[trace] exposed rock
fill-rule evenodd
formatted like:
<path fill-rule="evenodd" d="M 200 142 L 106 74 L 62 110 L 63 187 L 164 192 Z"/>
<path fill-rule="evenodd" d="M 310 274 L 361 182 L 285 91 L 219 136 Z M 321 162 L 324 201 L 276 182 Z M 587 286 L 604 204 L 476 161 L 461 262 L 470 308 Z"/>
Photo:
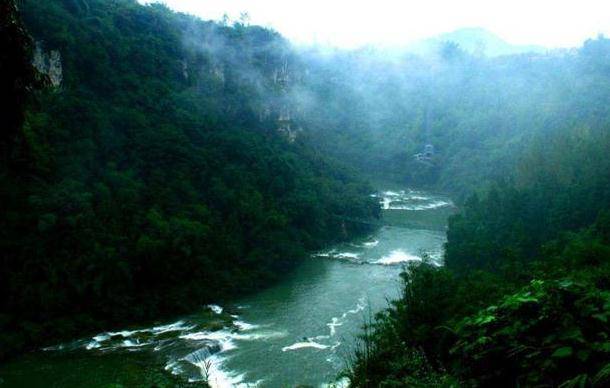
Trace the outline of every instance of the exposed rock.
<path fill-rule="evenodd" d="M 277 130 L 286 137 L 289 143 L 292 143 L 296 140 L 298 133 L 303 129 L 299 128 L 293 128 L 293 122 L 291 116 L 291 110 L 285 106 L 280 109 L 277 121 L 278 126 Z"/>
<path fill-rule="evenodd" d="M 49 52 L 45 52 L 40 42 L 36 42 L 33 60 L 34 67 L 41 73 L 46 75 L 49 79 L 52 86 L 56 88 L 60 87 L 63 80 L 63 72 L 61 60 L 61 53 L 57 50 L 50 50 Z"/>
<path fill-rule="evenodd" d="M 273 80 L 276 85 L 278 85 L 283 89 L 285 88 L 290 80 L 287 60 L 285 60 L 281 67 L 275 70 L 273 74 Z"/>
<path fill-rule="evenodd" d="M 210 74 L 218 81 L 223 84 L 224 84 L 225 80 L 225 75 L 224 68 L 221 66 L 215 65 L 217 66 L 212 66 L 210 70 Z"/>

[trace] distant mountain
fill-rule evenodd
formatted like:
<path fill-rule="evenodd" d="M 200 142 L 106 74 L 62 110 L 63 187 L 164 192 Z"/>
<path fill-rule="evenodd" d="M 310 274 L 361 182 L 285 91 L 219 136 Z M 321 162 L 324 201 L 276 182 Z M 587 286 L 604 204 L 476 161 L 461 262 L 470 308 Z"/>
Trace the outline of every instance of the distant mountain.
<path fill-rule="evenodd" d="M 430 55 L 438 53 L 441 46 L 447 42 L 453 42 L 459 45 L 461 49 L 473 54 L 485 55 L 490 57 L 531 52 L 542 52 L 546 51 L 545 47 L 533 45 L 514 45 L 509 43 L 487 30 L 482 28 L 463 28 L 451 32 L 445 33 L 416 42 L 408 47 L 408 50 L 421 55 Z"/>

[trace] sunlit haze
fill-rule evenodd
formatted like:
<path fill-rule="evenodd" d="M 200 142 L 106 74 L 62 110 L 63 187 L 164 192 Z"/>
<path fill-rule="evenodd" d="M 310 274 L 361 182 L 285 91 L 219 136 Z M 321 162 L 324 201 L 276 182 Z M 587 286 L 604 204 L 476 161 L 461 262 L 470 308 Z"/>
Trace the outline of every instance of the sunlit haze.
<path fill-rule="evenodd" d="M 225 14 L 235 21 L 242 12 L 247 12 L 251 23 L 272 27 L 296 43 L 329 45 L 343 47 L 355 47 L 369 44 L 400 45 L 463 27 L 483 27 L 513 44 L 535 44 L 550 47 L 567 47 L 579 45 L 583 40 L 601 34 L 610 35 L 610 2 L 599 0 L 565 1 L 561 0 L 513 0 L 509 1 L 471 0 L 456 1 L 450 0 L 401 1 L 391 0 L 363 1 L 338 1 L 234 0 L 230 1 L 208 0 L 163 0 L 170 8 L 199 16 L 205 19 L 221 19 Z"/>

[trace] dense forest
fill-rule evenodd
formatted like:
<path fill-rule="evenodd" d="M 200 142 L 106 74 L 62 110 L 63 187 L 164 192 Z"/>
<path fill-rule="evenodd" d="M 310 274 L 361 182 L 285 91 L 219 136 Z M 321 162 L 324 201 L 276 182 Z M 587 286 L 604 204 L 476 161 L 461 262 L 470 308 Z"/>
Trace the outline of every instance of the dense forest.
<path fill-rule="evenodd" d="M 484 182 L 468 187 L 473 193 L 462 205 L 459 213 L 450 219 L 443 268 L 424 263 L 410 266 L 403 275 L 403 296 L 368 324 L 347 373 L 353 386 L 522 386 L 601 387 L 610 385 L 610 144 L 608 100 L 610 41 L 601 38 L 587 42 L 579 51 L 565 55 L 550 55 L 539 58 L 547 70 L 539 102 L 520 114 L 519 121 L 502 118 L 502 125 L 515 140 L 510 158 L 501 176 L 484 176 L 479 169 L 476 176 Z M 497 154 L 488 153 L 477 156 L 494 168 L 500 159 Z M 503 107 L 496 115 L 512 114 L 513 106 Z M 504 136 L 500 127 L 490 138 Z M 523 61 L 523 58 L 509 58 L 501 62 Z"/>
<path fill-rule="evenodd" d="M 607 61 L 608 39 L 602 38 L 588 41 L 578 50 L 561 49 L 543 53 L 537 52 L 506 56 L 489 57 L 469 52 L 452 42 L 441 44 L 436 55 L 423 57 L 401 50 L 387 51 L 371 48 L 348 52 L 313 50 L 304 56 L 311 69 L 309 86 L 293 95 L 304 105 L 310 123 L 308 134 L 315 145 L 325 153 L 348 163 L 371 176 L 378 176 L 420 187 L 429 187 L 451 193 L 459 201 L 465 200 L 472 191 L 485 186 L 483 182 L 487 183 L 506 178 L 517 168 L 526 146 L 537 139 L 554 138 L 565 129 L 576 127 L 603 130 L 603 122 L 610 117 L 606 102 L 609 97 Z M 435 157 L 426 164 L 414 159 L 414 155 L 423 151 L 426 144 L 434 146 Z"/>
<path fill-rule="evenodd" d="M 372 218 L 378 215 L 377 205 L 369 196 L 372 189 L 345 168 L 327 160 L 319 152 L 279 132 L 278 116 L 291 82 L 277 75 L 294 60 L 287 42 L 276 33 L 262 28 L 209 22 L 173 12 L 161 5 L 141 6 L 134 0 L 106 1 L 102 0 L 22 1 L 21 17 L 4 1 L 2 16 L 2 72 L 12 106 L 4 106 L 3 114 L 22 112 L 3 129 L 2 162 L 0 173 L 0 280 L 0 356 L 8 356 L 15 350 L 126 322 L 136 322 L 177 312 L 264 286 L 295 265 L 306 251 L 363 232 L 366 226 L 343 224 L 341 216 Z"/>
<path fill-rule="evenodd" d="M 504 55 L 491 56 L 467 50 L 454 42 L 441 40 L 433 53 L 378 49 L 340 50 L 294 47 L 277 32 L 240 21 L 213 22 L 174 12 L 162 4 L 141 5 L 135 0 L 27 0 L 0 4 L 0 78 L 4 104 L 0 164 L 0 358 L 82 334 L 191 311 L 194 307 L 244 294 L 271 284 L 313 250 L 369 233 L 381 212 L 371 182 L 386 181 L 450 194 L 459 211 L 449 219 L 443 267 L 424 260 L 404 268 L 401 297 L 367 323 L 345 374 L 353 386 L 522 386 L 601 387 L 610 386 L 610 40 L 600 36 L 575 49 L 550 50 L 502 47 Z"/>

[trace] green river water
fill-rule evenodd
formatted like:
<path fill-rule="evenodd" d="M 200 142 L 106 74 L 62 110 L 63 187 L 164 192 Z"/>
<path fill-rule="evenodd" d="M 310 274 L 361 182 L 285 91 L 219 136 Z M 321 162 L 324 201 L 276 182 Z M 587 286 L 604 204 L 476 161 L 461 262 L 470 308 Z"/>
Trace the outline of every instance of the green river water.
<path fill-rule="evenodd" d="M 273 287 L 225 306 L 207 306 L 191 315 L 152 327 L 104 333 L 26 355 L 0 367 L 0 387 L 156 387 L 194 384 L 206 378 L 213 387 L 256 386 L 265 387 L 324 386 L 344 384 L 336 378 L 345 365 L 362 325 L 371 314 L 387 306 L 387 300 L 397 297 L 400 291 L 399 275 L 405 263 L 427 256 L 440 265 L 447 218 L 453 211 L 451 202 L 442 196 L 407 189 L 376 193 L 383 210 L 382 226 L 367 238 L 339 245 L 315 254 Z M 232 321 L 231 328 L 222 327 Z"/>

